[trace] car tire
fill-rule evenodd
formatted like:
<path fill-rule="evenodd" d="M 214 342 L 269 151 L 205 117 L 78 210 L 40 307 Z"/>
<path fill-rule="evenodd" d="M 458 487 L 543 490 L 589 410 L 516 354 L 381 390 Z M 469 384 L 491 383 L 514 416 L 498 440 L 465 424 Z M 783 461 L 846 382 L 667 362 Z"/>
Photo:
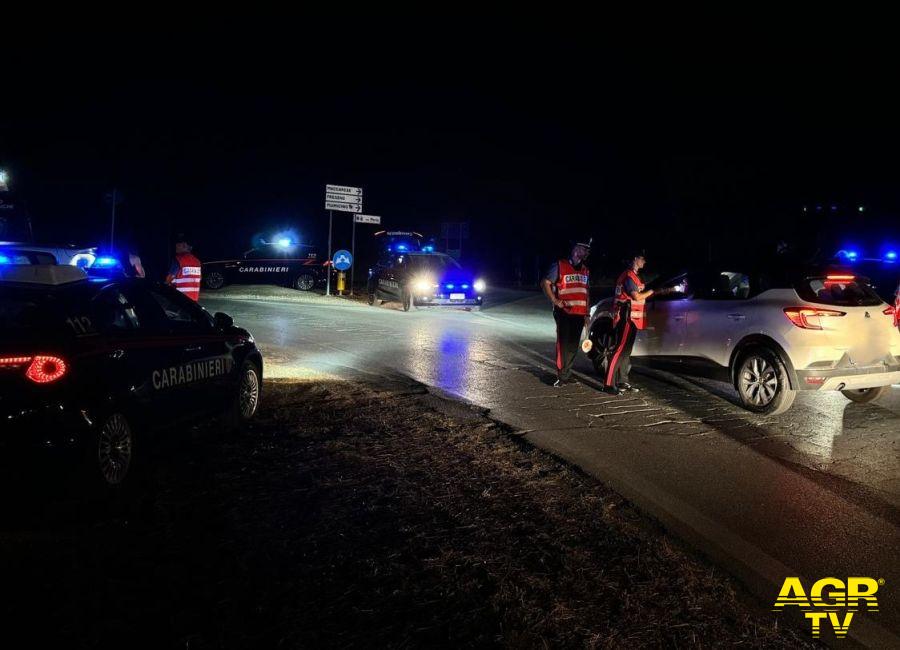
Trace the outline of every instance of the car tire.
<path fill-rule="evenodd" d="M 843 390 L 841 392 L 847 399 L 859 403 L 867 403 L 872 402 L 888 394 L 890 390 L 890 386 L 877 387 L 861 389 Z"/>
<path fill-rule="evenodd" d="M 605 380 L 609 365 L 609 361 L 615 348 L 616 342 L 615 332 L 610 319 L 598 319 L 591 328 L 590 339 L 593 345 L 589 354 L 594 368 L 598 375 Z"/>
<path fill-rule="evenodd" d="M 376 298 L 374 293 L 368 293 L 367 296 L 367 304 L 370 306 L 374 306 L 374 305 Z"/>
<path fill-rule="evenodd" d="M 734 384 L 744 408 L 752 412 L 767 415 L 776 415 L 786 412 L 793 404 L 797 391 L 791 388 L 786 367 L 778 354 L 765 347 L 755 347 L 741 354 L 736 364 L 734 374 Z"/>
<path fill-rule="evenodd" d="M 223 273 L 217 271 L 213 271 L 206 274 L 203 278 L 204 285 L 207 289 L 214 290 L 218 290 L 225 286 L 225 279 Z"/>
<path fill-rule="evenodd" d="M 314 275 L 309 273 L 303 273 L 296 277 L 293 283 L 293 288 L 302 291 L 310 291 L 314 289 L 316 283 L 316 279 Z"/>
<path fill-rule="evenodd" d="M 255 417 L 261 400 L 262 386 L 261 374 L 258 366 L 251 361 L 247 360 L 241 366 L 237 389 L 235 392 L 233 401 L 228 406 L 223 419 L 223 424 L 226 431 L 235 431 L 239 429 Z"/>
<path fill-rule="evenodd" d="M 413 297 L 411 293 L 407 292 L 402 293 L 401 300 L 403 311 L 407 312 L 411 310 L 414 306 L 413 301 Z"/>
<path fill-rule="evenodd" d="M 92 485 L 115 489 L 122 485 L 129 475 L 133 473 L 135 441 L 134 430 L 126 416 L 120 412 L 112 412 L 104 417 L 96 435 L 86 447 L 86 463 L 89 480 Z"/>

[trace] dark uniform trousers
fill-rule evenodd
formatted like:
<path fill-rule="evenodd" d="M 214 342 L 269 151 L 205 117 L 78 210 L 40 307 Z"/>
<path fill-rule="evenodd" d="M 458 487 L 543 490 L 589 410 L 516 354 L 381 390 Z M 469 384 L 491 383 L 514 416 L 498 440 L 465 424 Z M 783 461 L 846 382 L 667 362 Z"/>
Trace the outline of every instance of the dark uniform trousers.
<path fill-rule="evenodd" d="M 636 335 L 637 329 L 630 316 L 630 302 L 619 303 L 618 321 L 615 328 L 616 344 L 609 361 L 605 383 L 609 387 L 614 387 L 620 384 L 628 382 L 628 378 L 631 367 L 630 358 Z"/>
<path fill-rule="evenodd" d="M 559 379 L 566 380 L 570 377 L 571 371 L 575 358 L 580 347 L 580 338 L 586 319 L 583 315 L 571 315 L 558 308 L 554 308 L 553 312 L 557 331 L 556 358 L 557 375 Z"/>

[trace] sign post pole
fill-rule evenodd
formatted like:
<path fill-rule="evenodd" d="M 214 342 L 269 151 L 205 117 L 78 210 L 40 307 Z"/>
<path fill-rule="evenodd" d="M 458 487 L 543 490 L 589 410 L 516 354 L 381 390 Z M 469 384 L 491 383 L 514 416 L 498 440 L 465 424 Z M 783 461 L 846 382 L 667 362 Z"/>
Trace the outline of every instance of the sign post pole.
<path fill-rule="evenodd" d="M 329 225 L 328 248 L 328 259 L 330 262 L 332 255 L 332 227 L 333 215 L 332 210 L 329 210 Z M 326 296 L 330 296 L 331 274 L 331 268 L 329 267 L 326 272 L 327 273 L 326 280 Z"/>
<path fill-rule="evenodd" d="M 354 259 L 356 259 L 355 254 L 355 241 L 356 221 L 355 214 L 352 225 L 351 253 Z M 354 277 L 355 265 L 353 265 L 350 270 L 350 278 L 349 295 L 354 296 Z"/>

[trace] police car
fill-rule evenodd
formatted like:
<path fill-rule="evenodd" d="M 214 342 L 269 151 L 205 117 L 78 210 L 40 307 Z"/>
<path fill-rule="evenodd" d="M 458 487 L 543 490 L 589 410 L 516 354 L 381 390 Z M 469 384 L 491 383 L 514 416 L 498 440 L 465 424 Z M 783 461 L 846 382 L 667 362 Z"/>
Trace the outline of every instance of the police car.
<path fill-rule="evenodd" d="M 0 263 L 25 264 L 65 264 L 84 268 L 92 265 L 98 256 L 97 247 L 81 247 L 71 244 L 66 245 L 62 244 L 39 245 L 20 242 L 2 241 L 0 245 Z M 3 262 L 3 258 L 7 258 L 8 262 Z"/>
<path fill-rule="evenodd" d="M 100 485 L 115 486 L 126 480 L 145 435 L 154 430 L 220 418 L 226 427 L 236 427 L 254 417 L 261 397 L 262 358 L 250 334 L 221 312 L 213 316 L 172 288 L 141 279 L 119 278 L 89 278 L 83 270 L 70 266 L 35 265 L 0 265 L 0 423 L 0 445 L 8 450 L 23 452 L 36 448 L 82 453 L 89 479 Z"/>
<path fill-rule="evenodd" d="M 893 324 L 894 308 L 879 297 L 867 279 L 850 268 L 829 265 L 798 270 L 755 272 L 737 264 L 682 273 L 647 285 L 651 289 L 669 291 L 664 295 L 649 298 L 645 307 L 645 327 L 636 334 L 632 361 L 681 373 L 718 379 L 734 385 L 744 407 L 756 413 L 777 414 L 790 408 L 798 391 L 833 390 L 856 402 L 870 402 L 886 394 L 900 379 L 900 333 Z M 606 299 L 592 307 L 589 335 L 593 345 L 588 353 L 600 375 L 605 375 L 613 343 L 611 320 L 612 300 Z"/>
<path fill-rule="evenodd" d="M 241 259 L 222 260 L 204 263 L 202 267 L 203 284 L 208 289 L 217 290 L 229 284 L 271 284 L 291 287 L 304 291 L 309 291 L 326 278 L 326 268 L 315 255 L 305 255 L 301 253 L 302 246 L 287 241 L 272 243 L 267 243 L 246 252 Z"/>
<path fill-rule="evenodd" d="M 368 288 L 368 304 L 373 305 L 377 299 L 382 303 L 389 301 L 399 302 L 405 311 L 416 308 L 447 306 L 456 307 L 478 308 L 482 305 L 485 282 L 462 268 L 456 260 L 446 254 L 434 252 L 428 245 L 419 250 L 408 250 L 406 245 L 398 244 L 369 271 Z"/>

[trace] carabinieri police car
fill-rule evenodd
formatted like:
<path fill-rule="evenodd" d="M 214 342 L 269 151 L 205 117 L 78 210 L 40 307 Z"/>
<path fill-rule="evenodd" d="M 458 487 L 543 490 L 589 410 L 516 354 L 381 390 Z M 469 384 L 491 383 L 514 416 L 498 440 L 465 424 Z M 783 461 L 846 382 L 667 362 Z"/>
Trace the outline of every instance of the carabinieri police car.
<path fill-rule="evenodd" d="M 223 260 L 204 263 L 202 267 L 203 285 L 209 289 L 219 289 L 228 284 L 272 284 L 291 287 L 304 291 L 309 291 L 326 278 L 326 266 L 314 255 L 301 255 L 301 245 L 285 240 L 273 243 L 265 243 L 245 253 L 241 259 Z"/>
<path fill-rule="evenodd" d="M 116 486 L 125 480 L 135 460 L 135 440 L 156 429 L 178 427 L 215 418 L 228 428 L 236 427 L 254 417 L 261 397 L 262 358 L 250 334 L 221 312 L 213 316 L 171 287 L 133 278 L 89 278 L 83 270 L 72 266 L 40 265 L 0 265 L 0 446 L 21 452 L 36 448 L 82 452 L 86 477 L 98 485 Z"/>
<path fill-rule="evenodd" d="M 444 306 L 478 308 L 482 305 L 485 282 L 462 268 L 456 260 L 446 254 L 434 252 L 428 245 L 420 250 L 408 250 L 409 244 L 401 244 L 402 248 L 392 247 L 369 272 L 368 289 L 368 304 L 373 305 L 376 300 L 400 302 L 404 311 L 417 308 Z"/>

